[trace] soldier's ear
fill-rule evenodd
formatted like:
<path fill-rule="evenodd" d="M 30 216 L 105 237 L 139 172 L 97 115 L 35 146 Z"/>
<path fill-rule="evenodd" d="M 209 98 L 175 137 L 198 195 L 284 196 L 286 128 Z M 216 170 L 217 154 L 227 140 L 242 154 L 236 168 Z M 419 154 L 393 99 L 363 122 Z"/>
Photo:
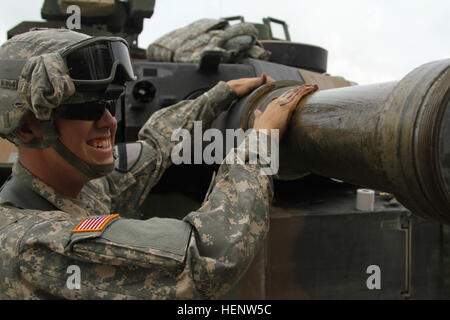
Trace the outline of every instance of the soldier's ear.
<path fill-rule="evenodd" d="M 16 130 L 16 134 L 22 141 L 26 143 L 31 141 L 37 138 L 41 138 L 43 137 L 43 133 L 39 122 L 34 116 L 35 115 L 29 115 L 19 129 Z"/>

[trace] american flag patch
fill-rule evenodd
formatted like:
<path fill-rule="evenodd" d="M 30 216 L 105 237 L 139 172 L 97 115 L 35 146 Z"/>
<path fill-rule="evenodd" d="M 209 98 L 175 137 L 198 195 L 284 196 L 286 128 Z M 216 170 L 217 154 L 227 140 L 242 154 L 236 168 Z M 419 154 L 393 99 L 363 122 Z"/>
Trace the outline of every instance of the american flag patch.
<path fill-rule="evenodd" d="M 109 221 L 118 217 L 119 217 L 119 214 L 112 214 L 108 215 L 91 217 L 84 218 L 72 231 L 73 233 L 78 232 L 89 232 L 102 231 Z"/>

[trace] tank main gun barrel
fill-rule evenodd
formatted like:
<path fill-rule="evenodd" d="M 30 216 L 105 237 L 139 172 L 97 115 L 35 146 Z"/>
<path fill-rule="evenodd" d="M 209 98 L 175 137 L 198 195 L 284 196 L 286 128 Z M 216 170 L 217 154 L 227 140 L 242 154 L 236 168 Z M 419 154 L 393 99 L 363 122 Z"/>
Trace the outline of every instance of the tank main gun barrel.
<path fill-rule="evenodd" d="M 293 115 L 290 125 L 280 146 L 280 169 L 278 175 L 278 179 L 295 179 L 309 172 L 392 193 L 402 204 L 413 212 L 425 217 L 435 218 L 450 223 L 450 59 L 428 63 L 417 68 L 399 81 L 318 91 L 301 101 Z M 253 111 L 257 108 L 263 111 L 271 100 L 298 83 L 290 81 L 277 81 L 265 85 L 237 103 L 234 108 L 240 111 L 240 126 L 245 129 L 253 126 Z"/>

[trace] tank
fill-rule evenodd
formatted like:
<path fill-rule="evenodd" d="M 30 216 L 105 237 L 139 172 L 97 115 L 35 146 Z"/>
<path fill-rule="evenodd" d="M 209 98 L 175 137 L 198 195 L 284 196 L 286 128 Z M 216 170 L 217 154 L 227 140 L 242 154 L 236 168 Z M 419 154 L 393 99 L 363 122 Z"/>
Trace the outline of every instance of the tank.
<path fill-rule="evenodd" d="M 98 0 L 94 1 L 72 0 L 45 0 L 41 9 L 41 16 L 45 21 L 38 22 L 34 21 L 23 21 L 7 31 L 7 40 L 15 35 L 29 31 L 32 28 L 68 28 L 68 18 L 75 12 L 71 10 L 70 5 L 76 5 L 80 10 L 81 17 L 80 25 L 77 31 L 94 36 L 118 36 L 127 40 L 130 46 L 130 52 L 133 57 L 138 58 L 145 59 L 145 50 L 138 47 L 138 36 L 142 32 L 144 19 L 149 18 L 153 15 L 155 0 L 129 0 L 125 1 L 111 0 Z"/>
<path fill-rule="evenodd" d="M 138 79 L 127 83 L 117 103 L 116 116 L 118 122 L 117 143 L 135 141 L 140 128 L 155 111 L 183 100 L 197 97 L 220 81 L 257 76 L 266 71 L 275 81 L 236 101 L 213 122 L 213 128 L 221 130 L 252 127 L 254 109 L 264 110 L 271 99 L 292 87 L 303 83 L 318 84 L 320 90 L 302 101 L 294 114 L 280 148 L 280 166 L 274 181 L 275 197 L 270 210 L 270 231 L 260 251 L 245 275 L 225 298 L 252 299 L 450 299 L 450 254 L 448 224 L 450 220 L 450 144 L 447 139 L 450 129 L 450 60 L 436 61 L 420 66 L 398 81 L 360 86 L 342 77 L 327 75 L 327 50 L 314 45 L 292 42 L 285 21 L 269 17 L 254 25 L 259 33 L 258 39 L 264 48 L 272 53 L 269 60 L 244 58 L 235 63 L 222 63 L 218 52 L 206 52 L 199 63 L 160 62 L 147 60 L 144 49 L 138 48 L 137 37 L 142 30 L 143 20 L 152 16 L 155 0 L 115 1 L 113 9 L 102 1 L 83 18 L 81 31 L 93 35 L 119 35 L 130 43 L 134 69 Z M 140 209 L 143 218 L 160 217 L 180 218 L 201 206 L 217 165 L 183 164 L 170 167 Z M 41 13 L 46 22 L 24 22 L 8 31 L 8 38 L 32 27 L 60 27 L 65 25 L 68 15 L 58 1 L 45 0 Z M 273 23 L 281 25 L 284 31 L 284 39 L 273 38 L 272 27 Z M 224 19 L 245 21 L 241 15 Z M 2 173 L 5 178 L 10 167 L 4 164 Z"/>

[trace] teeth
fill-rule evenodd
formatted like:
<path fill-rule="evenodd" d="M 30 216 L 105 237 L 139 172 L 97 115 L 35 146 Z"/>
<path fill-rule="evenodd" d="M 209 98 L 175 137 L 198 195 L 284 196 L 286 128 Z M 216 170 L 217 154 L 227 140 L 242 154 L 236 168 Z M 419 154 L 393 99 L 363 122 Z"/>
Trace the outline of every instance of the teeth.
<path fill-rule="evenodd" d="M 110 145 L 109 140 L 102 140 L 104 141 L 94 142 L 93 145 L 94 147 L 99 148 L 108 148 Z"/>

